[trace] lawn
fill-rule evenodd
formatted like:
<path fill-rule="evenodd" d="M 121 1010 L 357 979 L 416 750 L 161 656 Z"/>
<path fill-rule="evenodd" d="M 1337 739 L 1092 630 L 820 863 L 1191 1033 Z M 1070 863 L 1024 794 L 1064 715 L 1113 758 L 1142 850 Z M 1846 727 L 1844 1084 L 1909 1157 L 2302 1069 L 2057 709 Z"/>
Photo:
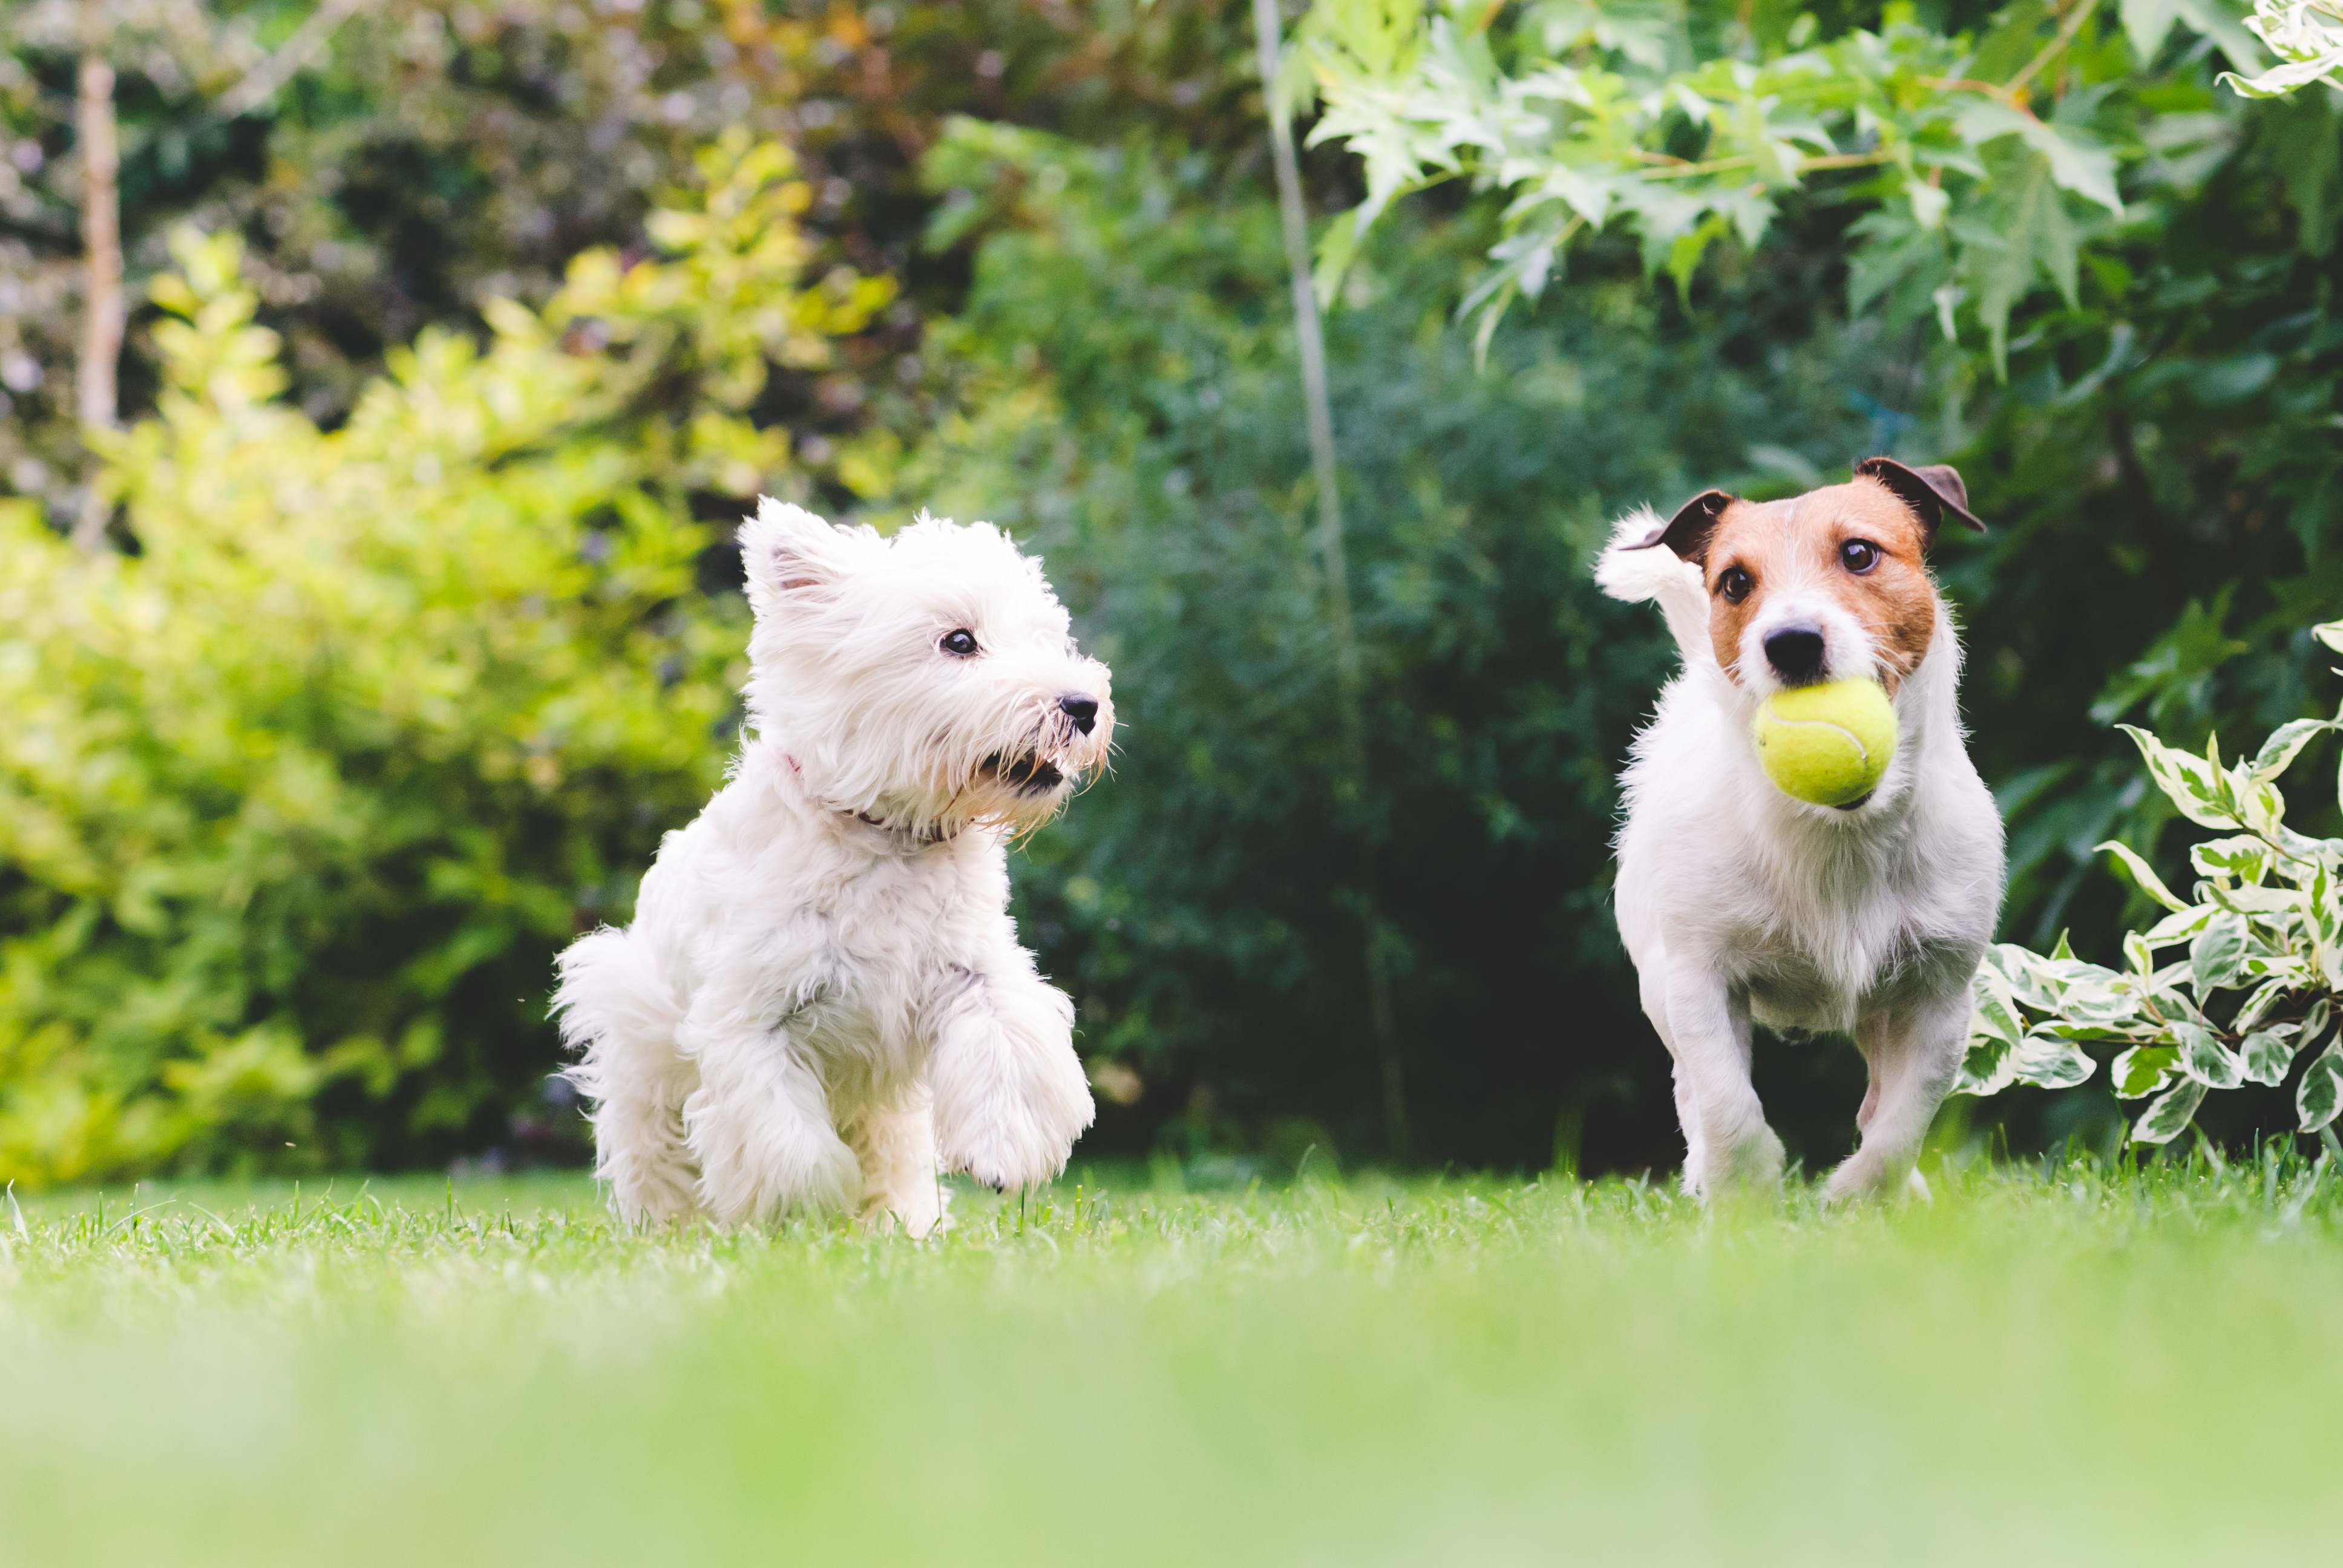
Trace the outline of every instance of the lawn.
<path fill-rule="evenodd" d="M 625 1235 L 575 1177 L 339 1182 L 328 1192 L 210 1188 L 48 1195 L 0 1213 L 0 1558 L 10 1563 L 2231 1563 L 2333 1550 L 2343 1468 L 2343 1176 L 2273 1151 L 2256 1162 L 1937 1171 L 1936 1201 L 1887 1212 L 1825 1213 L 1803 1192 L 1770 1209 L 1709 1215 L 1641 1182 L 1347 1180 L 1190 1192 L 1177 1171 L 1091 1171 L 1027 1204 L 963 1191 L 953 1232 L 930 1244 L 801 1225 L 772 1236 Z"/>

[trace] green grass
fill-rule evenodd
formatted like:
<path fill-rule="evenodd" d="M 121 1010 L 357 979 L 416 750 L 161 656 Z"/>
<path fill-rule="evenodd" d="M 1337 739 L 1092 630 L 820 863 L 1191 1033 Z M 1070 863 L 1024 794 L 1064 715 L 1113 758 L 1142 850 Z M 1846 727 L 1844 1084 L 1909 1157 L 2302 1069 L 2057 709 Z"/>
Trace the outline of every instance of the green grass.
<path fill-rule="evenodd" d="M 30 1563 L 2113 1563 L 2279 1561 L 2334 1548 L 2343 1465 L 2343 1177 L 2273 1153 L 2255 1163 L 1938 1173 L 1936 1201 L 1887 1212 L 1825 1213 L 1799 1195 L 1780 1209 L 1703 1215 L 1669 1193 L 1634 1183 L 1355 1181 L 1214 1194 L 1183 1193 L 1172 1174 L 1092 1172 L 1027 1206 L 962 1192 L 954 1232 L 927 1245 L 802 1225 L 772 1236 L 626 1236 L 573 1177 L 263 1189 L 47 1195 L 0 1221 L 0 1561 Z"/>

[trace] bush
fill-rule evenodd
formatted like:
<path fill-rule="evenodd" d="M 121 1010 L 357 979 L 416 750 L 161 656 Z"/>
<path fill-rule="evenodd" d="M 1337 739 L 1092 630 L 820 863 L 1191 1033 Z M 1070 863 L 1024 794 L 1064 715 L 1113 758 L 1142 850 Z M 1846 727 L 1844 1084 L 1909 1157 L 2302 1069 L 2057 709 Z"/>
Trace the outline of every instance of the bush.
<path fill-rule="evenodd" d="M 840 274 L 801 290 L 806 249 L 790 220 L 807 199 L 783 150 L 734 140 L 702 155 L 703 185 L 652 217 L 664 256 L 632 265 L 589 251 L 544 311 L 491 303 L 492 340 L 428 331 L 330 432 L 274 398 L 286 380 L 228 236 L 177 240 L 182 272 L 157 284 L 166 386 L 158 416 L 107 441 L 106 482 L 125 505 L 134 553 L 83 558 L 16 503 L 0 519 L 0 1178 L 42 1182 L 175 1169 L 404 1165 L 502 1141 L 557 1060 L 543 1010 L 550 955 L 579 927 L 624 915 L 658 832 L 694 812 L 721 774 L 745 619 L 736 598 L 699 590 L 699 558 L 713 542 L 692 511 L 789 484 L 788 441 L 746 418 L 772 364 L 813 364 L 890 297 L 885 284 Z"/>

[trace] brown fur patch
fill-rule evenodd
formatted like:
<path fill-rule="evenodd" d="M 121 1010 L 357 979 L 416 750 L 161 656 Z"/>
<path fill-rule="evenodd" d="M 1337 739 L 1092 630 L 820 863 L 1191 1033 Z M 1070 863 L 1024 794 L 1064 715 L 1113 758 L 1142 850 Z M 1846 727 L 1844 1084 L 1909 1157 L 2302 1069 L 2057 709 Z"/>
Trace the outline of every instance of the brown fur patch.
<path fill-rule="evenodd" d="M 1821 488 L 1791 501 L 1755 503 L 1736 499 L 1722 510 L 1699 558 L 1710 599 L 1710 630 L 1717 658 L 1737 681 L 1742 632 L 1764 605 L 1769 581 L 1812 573 L 1868 631 L 1881 657 L 1880 678 L 1891 695 L 1925 657 L 1933 638 L 1937 597 L 1924 558 L 1925 532 L 1917 518 L 1886 486 L 1866 476 L 1846 484 Z M 1881 559 L 1865 574 L 1852 572 L 1841 561 L 1842 546 L 1860 538 L 1878 548 Z M 1721 588 L 1727 572 L 1747 572 L 1753 586 L 1739 604 L 1729 601 Z"/>

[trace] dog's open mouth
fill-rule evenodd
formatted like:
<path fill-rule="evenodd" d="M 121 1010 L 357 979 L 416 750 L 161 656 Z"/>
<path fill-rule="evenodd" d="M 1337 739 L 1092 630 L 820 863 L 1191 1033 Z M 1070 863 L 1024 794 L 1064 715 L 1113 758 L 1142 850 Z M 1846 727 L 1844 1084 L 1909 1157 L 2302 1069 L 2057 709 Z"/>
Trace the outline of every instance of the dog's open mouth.
<path fill-rule="evenodd" d="M 980 770 L 1022 794 L 1042 794 L 1055 789 L 1064 782 L 1064 775 L 1056 766 L 1035 754 L 1029 754 L 1012 760 L 1005 760 L 1001 754 L 995 753 L 985 759 Z"/>

